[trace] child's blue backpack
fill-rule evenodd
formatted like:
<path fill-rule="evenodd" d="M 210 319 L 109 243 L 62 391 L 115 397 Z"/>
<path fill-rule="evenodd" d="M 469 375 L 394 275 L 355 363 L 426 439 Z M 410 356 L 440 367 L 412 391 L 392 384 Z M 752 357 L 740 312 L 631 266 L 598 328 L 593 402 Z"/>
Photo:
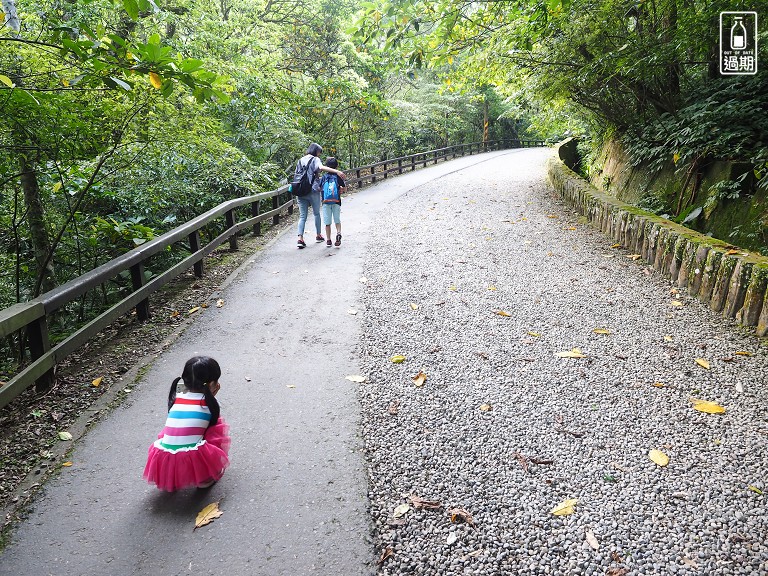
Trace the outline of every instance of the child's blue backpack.
<path fill-rule="evenodd" d="M 324 175 L 322 179 L 323 203 L 340 203 L 340 196 L 337 176 L 333 174 L 327 174 L 329 175 Z"/>

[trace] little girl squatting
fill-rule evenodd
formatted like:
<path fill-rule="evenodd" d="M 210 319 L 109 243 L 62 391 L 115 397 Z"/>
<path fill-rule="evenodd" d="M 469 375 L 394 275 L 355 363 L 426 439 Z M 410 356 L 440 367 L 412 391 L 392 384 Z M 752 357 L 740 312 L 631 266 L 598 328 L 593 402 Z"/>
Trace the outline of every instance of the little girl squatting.
<path fill-rule="evenodd" d="M 212 357 L 196 356 L 186 362 L 181 377 L 175 378 L 170 388 L 168 399 L 168 414 L 165 425 L 158 438 L 149 448 L 143 478 L 163 491 L 173 492 L 188 487 L 207 488 L 220 479 L 229 464 L 228 454 L 231 442 L 228 425 L 220 416 L 220 407 L 214 395 L 220 390 L 219 379 L 222 373 L 219 365 Z"/>

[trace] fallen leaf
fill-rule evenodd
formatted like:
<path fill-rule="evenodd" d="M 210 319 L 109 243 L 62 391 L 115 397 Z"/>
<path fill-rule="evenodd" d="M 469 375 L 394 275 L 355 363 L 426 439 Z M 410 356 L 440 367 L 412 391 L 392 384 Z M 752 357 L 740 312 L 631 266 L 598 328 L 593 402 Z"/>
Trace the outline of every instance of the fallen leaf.
<path fill-rule="evenodd" d="M 693 560 L 686 557 L 682 557 L 682 562 L 686 565 L 694 569 L 698 569 L 698 563 Z"/>
<path fill-rule="evenodd" d="M 58 433 L 59 440 L 60 439 L 64 441 L 69 441 L 73 438 L 71 433 L 64 431 Z"/>
<path fill-rule="evenodd" d="M 292 385 L 293 384 L 285 386 L 290 389 L 295 389 L 296 387 L 296 385 Z"/>
<path fill-rule="evenodd" d="M 549 214 L 548 213 L 547 218 L 556 219 L 558 218 L 558 216 L 553 214 Z"/>
<path fill-rule="evenodd" d="M 462 521 L 474 527 L 474 521 L 472 515 L 467 511 L 463 509 L 459 508 L 455 508 L 447 511 L 451 518 L 451 522 L 457 522 Z"/>
<path fill-rule="evenodd" d="M 704 368 L 709 370 L 710 368 L 710 364 L 706 359 L 700 358 L 696 358 L 695 361 L 698 365 Z"/>
<path fill-rule="evenodd" d="M 378 561 L 378 564 L 382 564 L 390 557 L 394 554 L 394 553 L 392 549 L 393 548 L 387 547 L 382 553 Z"/>
<path fill-rule="evenodd" d="M 590 547 L 594 550 L 599 550 L 599 542 L 594 534 L 591 530 L 587 530 L 585 534 L 585 538 Z"/>
<path fill-rule="evenodd" d="M 535 338 L 541 337 L 541 334 L 536 332 L 530 331 L 528 331 L 527 334 L 533 337 L 537 337 Z"/>
<path fill-rule="evenodd" d="M 667 342 L 671 342 L 673 341 L 673 337 L 670 335 L 664 335 L 664 340 Z"/>
<path fill-rule="evenodd" d="M 388 408 L 388 413 L 392 415 L 396 415 L 398 413 L 400 404 L 399 400 L 395 400 L 390 403 L 390 404 Z"/>
<path fill-rule="evenodd" d="M 606 576 L 626 576 L 630 569 L 624 567 L 609 567 L 606 572 Z"/>
<path fill-rule="evenodd" d="M 446 540 L 446 545 L 451 545 L 455 543 L 458 539 L 458 537 L 455 532 L 450 532 Z"/>
<path fill-rule="evenodd" d="M 622 246 L 621 244 L 617 243 L 610 246 L 611 249 L 621 248 Z"/>
<path fill-rule="evenodd" d="M 427 375 L 422 371 L 420 371 L 420 372 L 411 378 L 413 382 L 416 387 L 422 387 L 427 379 Z"/>
<path fill-rule="evenodd" d="M 188 314 L 192 314 L 200 310 L 200 307 L 198 306 L 196 306 L 194 307 L 188 311 Z"/>
<path fill-rule="evenodd" d="M 404 503 L 399 505 L 394 509 L 393 514 L 394 518 L 398 518 L 402 517 L 410 511 L 411 507 L 406 503 Z"/>
<path fill-rule="evenodd" d="M 659 450 L 653 449 L 648 452 L 649 459 L 659 466 L 664 467 L 668 465 L 670 459 L 665 453 Z"/>
<path fill-rule="evenodd" d="M 180 315 L 180 312 L 176 310 L 175 310 L 171 313 L 170 317 L 172 318 L 176 317 Z"/>
<path fill-rule="evenodd" d="M 405 361 L 406 357 L 402 355 L 395 355 L 390 358 L 391 362 L 396 363 L 401 363 Z"/>
<path fill-rule="evenodd" d="M 99 387 L 101 384 L 103 380 L 103 377 L 98 377 L 92 381 L 92 386 L 95 387 Z"/>
<path fill-rule="evenodd" d="M 763 491 L 755 486 L 749 484 L 748 489 L 751 491 L 759 495 L 763 495 L 764 493 Z"/>
<path fill-rule="evenodd" d="M 593 328 L 593 333 L 598 334 L 611 334 L 611 331 L 607 329 L 601 328 L 595 328 L 594 330 Z"/>
<path fill-rule="evenodd" d="M 358 313 L 357 310 L 352 309 L 348 309 L 347 313 L 351 315 L 356 315 Z"/>
<path fill-rule="evenodd" d="M 582 358 L 586 357 L 579 348 L 574 348 L 570 351 L 556 353 L 556 356 L 563 358 Z"/>
<path fill-rule="evenodd" d="M 454 291 L 458 290 L 456 289 L 458 288 L 454 285 L 450 285 L 452 286 L 449 286 L 449 290 Z"/>
<path fill-rule="evenodd" d="M 734 352 L 735 355 L 744 356 L 750 356 L 754 355 L 750 352 L 748 351 L 738 351 Z"/>
<path fill-rule="evenodd" d="M 573 514 L 575 510 L 574 508 L 578 501 L 578 499 L 569 499 L 562 502 L 553 508 L 550 513 L 557 516 L 561 516 Z"/>
<path fill-rule="evenodd" d="M 651 385 L 657 388 L 664 388 L 666 385 L 663 383 L 659 382 L 655 382 Z"/>
<path fill-rule="evenodd" d="M 484 403 L 486 404 L 483 404 L 478 408 L 482 411 L 492 411 L 492 407 L 490 404 Z"/>
<path fill-rule="evenodd" d="M 218 299 L 216 303 L 217 308 L 219 308 L 223 307 L 225 302 L 224 301 L 223 299 Z"/>
<path fill-rule="evenodd" d="M 495 311 L 495 314 L 505 317 L 510 317 L 511 315 L 511 314 L 503 310 L 499 310 Z"/>
<path fill-rule="evenodd" d="M 350 375 L 346 376 L 346 379 L 352 381 L 352 382 L 361 383 L 366 382 L 367 378 L 365 376 L 359 375 Z"/>
<path fill-rule="evenodd" d="M 193 531 L 198 528 L 206 525 L 212 522 L 223 514 L 218 507 L 219 502 L 214 502 L 204 507 L 197 515 Z"/>
<path fill-rule="evenodd" d="M 690 398 L 690 400 L 693 404 L 693 408 L 698 411 L 710 414 L 721 414 L 726 412 L 726 409 L 717 403 L 694 398 Z"/>
<path fill-rule="evenodd" d="M 739 253 L 738 250 L 732 249 L 731 249 L 726 252 L 726 255 L 734 255 Z"/>
<path fill-rule="evenodd" d="M 210 306 L 206 303 L 202 303 L 204 304 L 201 304 L 201 307 L 205 309 L 206 309 Z"/>
<path fill-rule="evenodd" d="M 412 310 L 417 310 L 419 308 L 418 304 L 412 303 L 409 304 L 409 305 Z"/>
<path fill-rule="evenodd" d="M 461 557 L 461 560 L 464 561 L 470 558 L 475 558 L 481 555 L 483 551 L 482 549 L 478 549 L 465 555 Z"/>
<path fill-rule="evenodd" d="M 683 303 L 681 301 L 677 300 L 673 300 L 672 299 L 671 304 L 673 307 L 682 307 L 683 305 Z"/>
<path fill-rule="evenodd" d="M 69 467 L 73 466 L 73 462 L 69 461 L 66 461 L 61 464 L 62 467 Z"/>
<path fill-rule="evenodd" d="M 434 510 L 438 509 L 442 507 L 442 503 L 437 500 L 427 500 L 415 495 L 410 495 L 408 498 L 414 508 L 419 509 L 423 509 Z"/>
<path fill-rule="evenodd" d="M 494 286 L 492 285 L 488 287 L 488 290 L 491 291 L 495 291 L 498 289 Z"/>
<path fill-rule="evenodd" d="M 629 255 L 626 255 L 626 257 L 634 261 L 635 261 L 641 258 L 642 256 L 639 254 L 633 254 Z"/>

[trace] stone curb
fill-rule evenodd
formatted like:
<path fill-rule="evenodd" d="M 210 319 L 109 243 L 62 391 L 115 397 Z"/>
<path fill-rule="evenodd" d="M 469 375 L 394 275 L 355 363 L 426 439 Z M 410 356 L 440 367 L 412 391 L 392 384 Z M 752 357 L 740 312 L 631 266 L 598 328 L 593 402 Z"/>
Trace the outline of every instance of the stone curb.
<path fill-rule="evenodd" d="M 719 312 L 745 326 L 754 326 L 757 336 L 765 336 L 768 331 L 768 258 L 737 249 L 723 241 L 709 237 L 666 219 L 623 202 L 598 190 L 571 170 L 559 158 L 551 158 L 547 164 L 548 178 L 555 190 L 559 193 L 595 226 L 633 253 L 638 254 L 650 265 L 706 304 L 714 311 Z"/>

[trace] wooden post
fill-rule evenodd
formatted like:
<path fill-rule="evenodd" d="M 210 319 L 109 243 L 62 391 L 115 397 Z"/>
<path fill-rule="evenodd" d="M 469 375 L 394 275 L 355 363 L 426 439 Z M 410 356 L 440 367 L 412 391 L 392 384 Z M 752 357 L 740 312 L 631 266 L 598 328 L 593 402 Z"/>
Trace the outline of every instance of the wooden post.
<path fill-rule="evenodd" d="M 227 228 L 233 228 L 235 225 L 235 220 L 234 209 L 226 211 L 225 216 Z M 236 233 L 229 237 L 230 250 L 235 252 L 238 248 L 238 239 Z"/>
<path fill-rule="evenodd" d="M 398 160 L 398 174 L 402 174 L 403 173 L 402 164 L 402 160 L 400 157 Z"/>
<path fill-rule="evenodd" d="M 193 254 L 200 250 L 200 239 L 199 230 L 192 232 L 189 236 L 190 250 L 192 254 Z M 203 261 L 201 260 L 194 263 L 193 268 L 195 276 L 199 278 L 203 277 Z"/>
<path fill-rule="evenodd" d="M 427 153 L 423 153 L 423 167 L 426 168 L 427 166 L 428 159 L 427 157 Z"/>
<path fill-rule="evenodd" d="M 415 169 L 415 155 L 411 155 L 411 171 L 414 171 Z"/>
<path fill-rule="evenodd" d="M 130 268 L 133 292 L 139 289 L 144 285 L 144 266 L 142 261 Z M 139 321 L 144 321 L 148 320 L 150 316 L 149 311 L 149 302 L 148 298 L 138 303 L 136 307 L 136 313 Z"/>
<path fill-rule="evenodd" d="M 50 350 L 50 345 L 46 317 L 41 317 L 26 326 L 26 332 L 31 358 L 34 361 Z M 50 370 L 35 381 L 35 389 L 38 394 L 49 390 L 54 381 L 54 370 Z"/>
<path fill-rule="evenodd" d="M 251 203 L 251 213 L 252 217 L 258 217 L 260 213 L 260 199 Z M 256 222 L 252 228 L 252 232 L 253 236 L 261 236 L 261 222 Z"/>
<path fill-rule="evenodd" d="M 387 162 L 385 161 L 383 165 L 384 175 L 384 179 L 386 179 L 388 178 L 387 167 Z"/>
<path fill-rule="evenodd" d="M 272 197 L 272 208 L 273 210 L 277 210 L 279 206 L 279 200 L 277 195 Z M 278 213 L 273 216 L 273 225 L 277 226 L 280 222 L 280 217 L 279 213 Z"/>
<path fill-rule="evenodd" d="M 356 169 L 356 171 L 357 185 L 358 189 L 362 187 L 362 181 L 360 180 L 361 172 L 360 174 L 360 169 Z"/>

